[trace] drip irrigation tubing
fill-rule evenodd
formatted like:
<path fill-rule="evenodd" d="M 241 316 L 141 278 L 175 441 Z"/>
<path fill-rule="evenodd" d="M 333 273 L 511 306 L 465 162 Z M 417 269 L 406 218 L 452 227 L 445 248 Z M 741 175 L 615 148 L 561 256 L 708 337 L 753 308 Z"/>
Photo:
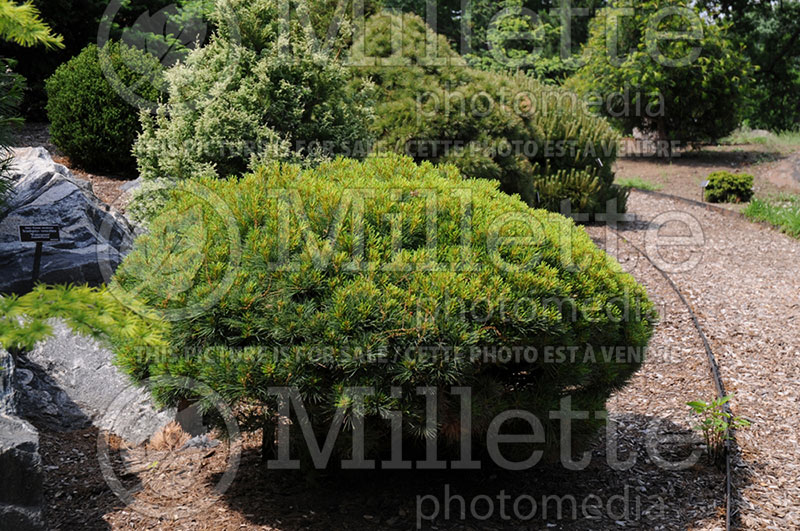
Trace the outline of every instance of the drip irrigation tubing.
<path fill-rule="evenodd" d="M 727 396 L 726 390 L 720 372 L 718 363 L 709 341 L 697 316 L 690 304 L 668 273 L 656 264 L 654 260 L 618 231 L 609 225 L 608 227 L 622 240 L 648 261 L 653 268 L 661 274 L 686 308 L 690 316 L 695 328 L 703 343 L 713 382 L 719 399 Z M 731 459 L 732 448 L 735 444 L 734 434 L 729 423 L 725 433 L 725 473 L 726 477 L 725 524 L 726 531 L 730 531 L 732 527 L 734 510 L 732 500 L 733 485 Z M 667 198 L 716 212 L 729 217 L 746 218 L 737 212 L 698 201 L 660 192 L 634 189 L 639 192 L 658 197 Z M 729 420 L 732 416 L 729 404 L 725 403 L 723 408 Z"/>

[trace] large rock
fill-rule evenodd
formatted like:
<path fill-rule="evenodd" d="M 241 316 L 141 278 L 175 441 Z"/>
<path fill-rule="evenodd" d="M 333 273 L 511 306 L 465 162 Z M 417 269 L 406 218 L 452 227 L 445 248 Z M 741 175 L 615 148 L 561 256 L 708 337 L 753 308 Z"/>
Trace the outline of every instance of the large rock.
<path fill-rule="evenodd" d="M 43 500 L 43 473 L 39 447 L 38 432 L 28 423 L 18 418 L 0 415 L 0 530 L 19 531 L 45 529 L 41 512 Z"/>
<path fill-rule="evenodd" d="M 28 423 L 18 418 L 0 415 L 0 530 L 20 531 L 45 529 L 42 519 L 43 489 L 43 472 L 39 448 L 38 432 Z"/>
<path fill-rule="evenodd" d="M 0 348 L 0 415 L 13 415 L 16 411 L 16 398 L 14 390 L 14 370 L 15 370 L 13 357 L 6 351 Z"/>
<path fill-rule="evenodd" d="M 7 352 L 0 348 L 0 421 L 0 531 L 13 531 L 44 530 L 45 526 L 42 517 L 43 493 L 43 472 L 40 454 L 38 433 L 30 424 L 16 416 L 13 383 L 15 376 L 15 367 L 13 357 Z"/>
<path fill-rule="evenodd" d="M 14 385 L 19 391 L 17 395 L 17 409 L 27 419 L 34 422 L 38 426 L 57 431 L 71 431 L 86 428 L 91 425 L 91 419 L 84 412 L 43 368 L 21 355 L 16 360 L 17 366 L 14 376 Z"/>
<path fill-rule="evenodd" d="M 19 242 L 19 225 L 56 225 L 61 227 L 61 242 L 44 243 L 39 280 L 48 283 L 85 283 L 96 285 L 105 282 L 130 248 L 133 239 L 131 227 L 124 217 L 100 201 L 92 192 L 91 183 L 75 178 L 65 166 L 55 163 L 43 147 L 15 149 L 14 168 L 10 176 L 12 191 L 6 207 L 0 214 L 0 288 L 0 292 L 22 293 L 30 290 L 35 244 Z"/>
<path fill-rule="evenodd" d="M 170 421 L 175 420 L 176 412 L 172 409 L 159 411 L 154 405 L 148 390 L 131 384 L 129 379 L 112 362 L 114 354 L 97 342 L 76 334 L 62 321 L 52 320 L 53 335 L 35 346 L 32 350 L 19 357 L 15 382 L 18 392 L 19 412 L 24 416 L 56 430 L 64 431 L 84 428 L 90 424 L 118 435 L 131 443 L 138 444 L 145 441 Z"/>

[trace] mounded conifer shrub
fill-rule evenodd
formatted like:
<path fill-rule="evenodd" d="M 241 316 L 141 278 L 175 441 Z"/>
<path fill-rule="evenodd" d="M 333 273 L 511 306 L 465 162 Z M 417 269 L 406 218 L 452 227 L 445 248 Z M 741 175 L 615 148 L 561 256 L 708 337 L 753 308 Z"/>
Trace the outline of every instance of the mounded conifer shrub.
<path fill-rule="evenodd" d="M 717 203 L 722 202 L 738 203 L 750 201 L 753 195 L 753 190 L 754 176 L 749 174 L 736 174 L 725 171 L 715 171 L 708 175 L 707 184 L 704 191 L 704 199 L 709 202 L 713 202 Z"/>
<path fill-rule="evenodd" d="M 618 136 L 604 119 L 595 116 L 575 94 L 560 88 L 546 85 L 522 74 L 513 76 L 470 69 L 443 36 L 437 36 L 417 15 L 382 12 L 367 20 L 366 29 L 350 48 L 349 63 L 365 79 L 370 79 L 378 88 L 376 114 L 373 130 L 379 141 L 377 148 L 406 154 L 418 161 L 446 162 L 456 165 L 466 177 L 496 179 L 506 193 L 518 193 L 528 205 L 559 211 L 563 199 L 571 200 L 573 210 L 581 212 L 605 212 L 608 200 L 617 199 L 617 210 L 624 211 L 627 193 L 613 184 L 612 165 L 616 157 Z"/>
<path fill-rule="evenodd" d="M 160 94 L 162 79 L 162 67 L 156 58 L 140 50 L 121 43 L 109 42 L 101 50 L 94 44 L 89 45 L 77 56 L 62 64 L 46 82 L 47 98 L 47 115 L 50 122 L 50 132 L 53 143 L 76 164 L 90 171 L 109 171 L 132 172 L 136 166 L 132 151 L 132 147 L 141 129 L 138 109 L 123 98 L 118 89 L 109 82 L 104 73 L 103 61 L 107 61 L 106 67 L 115 74 L 121 87 L 135 87 L 139 96 L 155 101 Z"/>
<path fill-rule="evenodd" d="M 174 188 L 172 198 L 116 272 L 113 287 L 136 295 L 145 306 L 176 316 L 169 331 L 170 352 L 144 355 L 132 345 L 119 345 L 119 363 L 137 378 L 188 377 L 208 384 L 235 408 L 243 429 L 267 428 L 268 446 L 280 406 L 269 388 L 287 386 L 297 390 L 317 437 L 323 441 L 332 421 L 343 420 L 335 455 L 348 456 L 353 424 L 364 419 L 367 456 L 386 456 L 390 450 L 390 423 L 383 414 L 401 412 L 406 451 L 412 452 L 438 431 L 441 456 L 458 455 L 462 398 L 454 387 L 469 387 L 472 397 L 470 434 L 476 456 L 483 455 L 490 422 L 501 412 L 524 409 L 538 416 L 547 439 L 536 446 L 557 457 L 559 423 L 548 416 L 568 396 L 574 410 L 602 411 L 610 393 L 624 385 L 641 364 L 638 356 L 608 354 L 608 348 L 643 349 L 651 336 L 655 315 L 644 289 L 568 218 L 529 207 L 519 199 L 501 192 L 496 181 L 463 178 L 453 165 L 436 166 L 393 155 L 358 161 L 339 159 L 305 170 L 295 165 L 272 164 L 240 178 L 191 180 Z M 593 415 L 588 420 L 572 422 L 572 443 L 576 449 L 589 442 L 602 422 Z M 431 422 L 419 387 L 435 388 L 437 417 Z M 530 433 L 532 427 L 524 420 L 504 422 L 502 432 Z M 292 435 L 299 439 L 303 423 L 292 405 Z M 158 392 L 165 401 L 185 397 L 164 384 Z M 357 398 L 354 386 L 370 389 L 363 401 Z"/>

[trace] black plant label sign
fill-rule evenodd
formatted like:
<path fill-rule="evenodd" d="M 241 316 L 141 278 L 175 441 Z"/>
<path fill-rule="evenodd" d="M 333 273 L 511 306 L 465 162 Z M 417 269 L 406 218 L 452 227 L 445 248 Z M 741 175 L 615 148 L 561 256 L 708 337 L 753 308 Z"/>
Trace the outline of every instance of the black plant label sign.
<path fill-rule="evenodd" d="M 45 242 L 60 241 L 60 230 L 58 226 L 48 225 L 19 225 L 20 241 L 23 242 Z"/>

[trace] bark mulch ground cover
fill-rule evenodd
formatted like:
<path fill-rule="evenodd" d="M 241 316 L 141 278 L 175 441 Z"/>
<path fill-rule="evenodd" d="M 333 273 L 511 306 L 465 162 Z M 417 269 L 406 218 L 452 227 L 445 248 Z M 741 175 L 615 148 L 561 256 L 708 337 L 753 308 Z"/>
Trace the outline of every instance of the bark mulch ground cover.
<path fill-rule="evenodd" d="M 629 210 L 644 219 L 652 221 L 660 214 L 671 211 L 691 215 L 701 229 L 704 243 L 696 248 L 702 253 L 698 265 L 688 271 L 671 275 L 697 313 L 717 357 L 728 392 L 734 394 L 733 405 L 734 413 L 751 420 L 754 425 L 736 433 L 740 451 L 735 464 L 739 515 L 743 527 L 750 529 L 795 529 L 800 527 L 800 451 L 798 444 L 798 426 L 800 418 L 800 253 L 800 241 L 765 227 L 672 200 L 649 196 L 634 192 Z M 686 227 L 674 222 L 650 229 L 686 233 Z M 645 231 L 626 231 L 626 237 L 644 246 Z"/>

